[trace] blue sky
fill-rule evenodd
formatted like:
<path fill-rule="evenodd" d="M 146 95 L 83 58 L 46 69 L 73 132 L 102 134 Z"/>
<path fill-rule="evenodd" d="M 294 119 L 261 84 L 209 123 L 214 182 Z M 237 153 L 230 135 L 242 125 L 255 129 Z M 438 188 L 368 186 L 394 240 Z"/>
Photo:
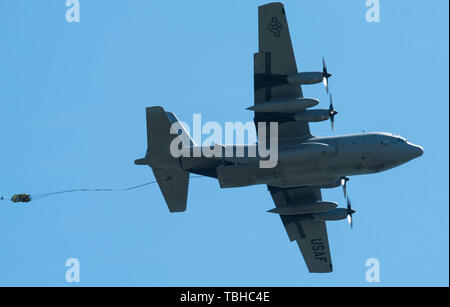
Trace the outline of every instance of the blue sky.
<path fill-rule="evenodd" d="M 321 69 L 321 56 L 326 57 L 332 77 L 330 85 L 339 114 L 336 120 L 336 134 L 382 131 L 398 133 L 425 148 L 425 156 L 386 173 L 352 178 L 348 188 L 355 210 L 355 228 L 351 231 L 345 221 L 327 224 L 335 271 L 330 275 L 309 275 L 296 244 L 290 243 L 279 218 L 265 212 L 274 206 L 265 186 L 223 190 L 213 179 L 196 179 L 191 181 L 187 214 L 170 215 L 156 185 L 125 193 L 98 194 L 92 193 L 64 195 L 35 201 L 21 208 L 0 202 L 0 285 L 65 285 L 66 258 L 79 258 L 81 266 L 81 285 L 250 286 L 365 286 L 365 260 L 374 257 L 381 261 L 381 286 L 449 285 L 449 178 L 448 1 L 381 1 L 381 23 L 367 23 L 365 1 L 284 1 L 299 69 L 307 71 Z M 134 159 L 143 157 L 146 147 L 145 106 L 162 105 L 184 121 L 191 122 L 193 113 L 201 113 L 204 121 L 250 121 L 253 115 L 244 109 L 253 102 L 253 54 L 257 49 L 257 8 L 263 1 L 137 1 L 81 1 L 81 23 L 65 22 L 65 0 L 38 1 L 2 0 L 0 4 L 0 195 L 9 196 L 18 192 L 41 193 L 81 187 L 126 187 L 154 180 L 150 169 L 133 165 Z M 304 95 L 322 100 L 321 106 L 329 105 L 322 86 L 304 87 Z M 323 136 L 333 134 L 328 122 L 312 124 L 314 134 Z M 324 190 L 324 198 L 345 204 L 341 189 Z"/>

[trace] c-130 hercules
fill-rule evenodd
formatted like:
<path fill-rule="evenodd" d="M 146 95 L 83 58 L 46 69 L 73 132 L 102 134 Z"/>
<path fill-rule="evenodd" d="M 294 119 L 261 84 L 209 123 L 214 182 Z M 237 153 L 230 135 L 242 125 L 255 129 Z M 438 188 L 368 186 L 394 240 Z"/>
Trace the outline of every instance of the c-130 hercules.
<path fill-rule="evenodd" d="M 329 137 L 317 137 L 310 134 L 309 123 L 331 119 L 333 128 L 336 113 L 331 102 L 330 109 L 322 110 L 309 110 L 319 101 L 303 97 L 301 85 L 308 84 L 324 83 L 328 93 L 328 78 L 332 76 L 327 72 L 325 61 L 323 72 L 298 72 L 283 4 L 271 3 L 259 7 L 259 52 L 254 55 L 255 102 L 253 107 L 255 124 L 278 122 L 278 165 L 271 170 L 258 167 L 260 158 L 237 159 L 198 157 L 186 157 L 174 158 L 170 152 L 170 144 L 178 135 L 170 133 L 171 126 L 178 121 L 173 113 L 166 112 L 160 107 L 147 108 L 147 132 L 148 146 L 146 157 L 135 162 L 139 165 L 148 165 L 152 168 L 170 212 L 185 212 L 186 206 L 190 173 L 216 178 L 222 188 L 230 188 L 266 184 L 277 207 L 269 212 L 279 214 L 290 240 L 297 242 L 310 273 L 330 273 L 333 269 L 325 222 L 347 219 L 351 222 L 353 211 L 346 193 L 347 176 L 377 173 L 396 167 L 422 155 L 424 150 L 399 136 L 386 133 L 368 133 Z M 337 208 L 337 203 L 322 200 L 321 189 L 340 187 L 344 187 L 344 193 L 347 199 L 347 208 Z M 189 146 L 191 151 L 195 145 L 191 139 Z"/>

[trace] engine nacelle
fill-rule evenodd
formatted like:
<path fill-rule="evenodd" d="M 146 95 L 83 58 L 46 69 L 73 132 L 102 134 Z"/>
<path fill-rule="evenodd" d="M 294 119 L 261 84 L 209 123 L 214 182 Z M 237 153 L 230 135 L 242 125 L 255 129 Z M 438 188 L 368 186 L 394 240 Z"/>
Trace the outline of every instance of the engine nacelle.
<path fill-rule="evenodd" d="M 315 110 L 306 110 L 302 112 L 300 112 L 294 115 L 295 120 L 300 121 L 315 122 L 319 122 L 328 120 L 330 117 L 330 110 L 324 109 L 317 109 Z"/>
<path fill-rule="evenodd" d="M 288 76 L 287 79 L 288 83 L 293 84 L 307 84 L 305 85 L 311 84 L 315 84 L 323 82 L 324 77 L 324 73 L 322 72 L 301 72 L 296 74 Z"/>
<path fill-rule="evenodd" d="M 335 208 L 335 209 L 325 212 L 317 213 L 313 215 L 313 218 L 317 220 L 326 221 L 335 221 L 347 219 L 348 213 L 347 209 L 341 208 Z"/>
<path fill-rule="evenodd" d="M 307 109 L 315 106 L 319 104 L 319 100 L 312 98 L 298 98 L 294 99 L 264 102 L 251 107 L 247 110 L 252 110 L 256 112 L 263 113 L 296 113 L 301 112 Z"/>
<path fill-rule="evenodd" d="M 297 205 L 289 205 L 281 207 L 275 208 L 268 212 L 278 214 L 283 216 L 294 215 L 302 215 L 322 212 L 326 212 L 331 211 L 337 207 L 337 203 L 333 202 L 319 201 L 318 202 L 304 203 Z"/>
<path fill-rule="evenodd" d="M 340 178 L 325 184 L 317 185 L 322 189 L 331 189 L 339 187 L 342 185 L 342 179 Z"/>

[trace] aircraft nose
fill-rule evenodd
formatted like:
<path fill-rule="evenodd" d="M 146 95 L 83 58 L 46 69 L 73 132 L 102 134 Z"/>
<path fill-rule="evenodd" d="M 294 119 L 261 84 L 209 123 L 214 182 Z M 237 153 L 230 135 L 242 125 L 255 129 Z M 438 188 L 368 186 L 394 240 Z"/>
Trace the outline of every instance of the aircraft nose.
<path fill-rule="evenodd" d="M 422 156 L 424 154 L 424 150 L 422 146 L 417 146 L 418 153 L 418 157 Z"/>
<path fill-rule="evenodd" d="M 424 150 L 423 147 L 416 145 L 412 144 L 408 144 L 410 145 L 410 154 L 412 159 L 417 158 L 423 155 L 424 154 Z"/>

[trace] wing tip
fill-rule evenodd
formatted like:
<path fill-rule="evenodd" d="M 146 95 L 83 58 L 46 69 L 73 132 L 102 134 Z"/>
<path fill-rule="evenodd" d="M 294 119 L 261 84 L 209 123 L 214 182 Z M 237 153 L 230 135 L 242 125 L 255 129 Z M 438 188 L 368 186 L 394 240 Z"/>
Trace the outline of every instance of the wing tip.
<path fill-rule="evenodd" d="M 259 6 L 259 9 L 262 9 L 270 7 L 274 7 L 278 6 L 282 8 L 284 8 L 284 4 L 281 2 L 273 2 L 269 3 Z"/>
<path fill-rule="evenodd" d="M 309 273 L 314 274 L 328 274 L 333 273 L 333 267 L 331 263 L 328 268 L 323 268 L 317 269 L 308 267 L 308 269 Z"/>

